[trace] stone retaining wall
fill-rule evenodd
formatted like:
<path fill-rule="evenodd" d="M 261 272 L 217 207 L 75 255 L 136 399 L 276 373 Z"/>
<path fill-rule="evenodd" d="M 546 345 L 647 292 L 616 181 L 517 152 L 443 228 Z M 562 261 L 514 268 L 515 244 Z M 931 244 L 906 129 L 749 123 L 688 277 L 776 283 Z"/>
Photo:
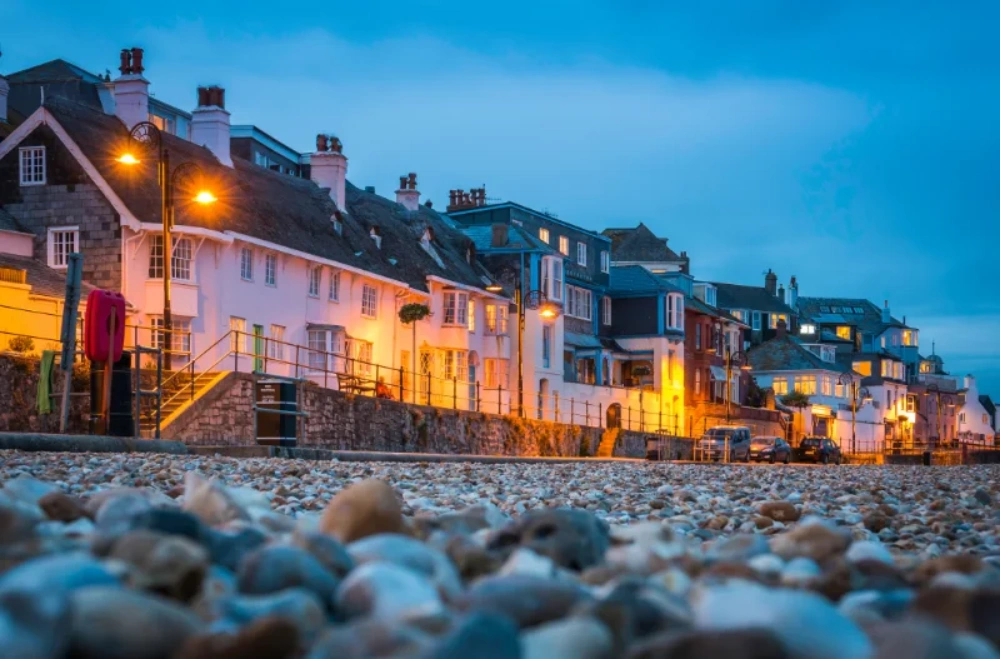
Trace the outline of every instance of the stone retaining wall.
<path fill-rule="evenodd" d="M 309 415 L 301 421 L 303 428 L 298 446 L 334 450 L 412 452 L 513 456 L 594 457 L 602 437 L 603 429 L 550 423 L 499 415 L 416 405 L 353 395 L 305 384 L 302 391 L 304 410 Z M 194 408 L 164 430 L 164 436 L 194 446 L 236 446 L 254 443 L 252 379 L 250 375 L 233 373 L 195 404 Z M 613 456 L 645 458 L 647 435 L 621 430 L 615 442 Z"/>
<path fill-rule="evenodd" d="M 59 431 L 59 398 L 52 398 L 52 414 L 43 415 L 37 412 L 37 391 L 40 369 L 40 359 L 36 356 L 0 354 L 0 432 L 50 433 Z M 79 368 L 75 371 L 71 391 L 84 394 L 70 397 L 70 411 L 67 431 L 71 433 L 87 433 L 88 429 L 90 402 L 88 377 L 85 371 Z M 54 393 L 62 392 L 63 374 L 57 367 L 53 377 Z"/>

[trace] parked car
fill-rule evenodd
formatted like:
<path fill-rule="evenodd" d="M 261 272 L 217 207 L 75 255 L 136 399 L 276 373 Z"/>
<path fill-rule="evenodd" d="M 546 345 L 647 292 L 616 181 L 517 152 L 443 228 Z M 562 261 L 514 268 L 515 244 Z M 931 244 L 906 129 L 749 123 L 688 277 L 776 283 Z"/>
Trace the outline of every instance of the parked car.
<path fill-rule="evenodd" d="M 724 459 L 728 450 L 728 461 L 733 462 L 738 461 L 749 462 L 750 456 L 751 433 L 749 428 L 745 426 L 717 426 L 708 429 L 699 442 L 699 454 L 703 459 L 716 460 Z"/>
<path fill-rule="evenodd" d="M 761 436 L 752 438 L 750 446 L 750 459 L 759 462 L 767 461 L 773 464 L 779 462 L 788 464 L 791 458 L 792 451 L 791 446 L 780 437 L 772 436 Z"/>
<path fill-rule="evenodd" d="M 796 461 L 803 462 L 810 462 L 828 464 L 841 464 L 842 460 L 842 456 L 840 448 L 833 440 L 825 437 L 805 437 L 796 450 L 794 456 Z"/>

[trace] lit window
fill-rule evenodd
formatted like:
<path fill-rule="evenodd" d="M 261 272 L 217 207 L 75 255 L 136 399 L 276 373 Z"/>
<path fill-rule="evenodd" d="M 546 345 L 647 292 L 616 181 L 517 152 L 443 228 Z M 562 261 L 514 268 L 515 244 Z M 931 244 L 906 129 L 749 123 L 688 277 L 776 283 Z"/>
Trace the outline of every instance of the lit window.
<path fill-rule="evenodd" d="M 48 234 L 48 263 L 50 267 L 57 268 L 64 268 L 68 266 L 69 258 L 69 254 L 79 251 L 78 245 L 79 241 L 79 234 L 78 227 L 62 227 L 49 229 Z"/>
<path fill-rule="evenodd" d="M 277 255 L 273 254 L 267 254 L 265 257 L 265 285 L 270 286 L 276 286 Z"/>
<path fill-rule="evenodd" d="M 773 314 L 769 314 L 769 327 L 772 329 L 777 329 L 779 321 L 784 321 L 787 329 L 788 323 L 788 318 L 786 314 L 775 314 L 771 313 Z"/>
<path fill-rule="evenodd" d="M 312 297 L 319 297 L 319 293 L 321 281 L 322 269 L 319 267 L 314 267 L 309 269 L 309 283 L 308 294 Z"/>
<path fill-rule="evenodd" d="M 468 310 L 467 327 L 470 332 L 475 332 L 476 328 L 476 307 L 475 300 L 470 300 L 468 306 Z"/>
<path fill-rule="evenodd" d="M 272 324 L 270 327 L 270 336 L 271 340 L 268 343 L 268 357 L 275 359 L 284 359 L 284 347 L 283 343 L 285 339 L 285 326 Z"/>
<path fill-rule="evenodd" d="M 377 288 L 368 284 L 364 284 L 362 291 L 362 305 L 361 316 L 373 319 L 377 317 Z"/>
<path fill-rule="evenodd" d="M 864 362 L 853 362 L 852 367 L 853 370 L 861 375 L 866 377 L 871 376 L 871 362 L 866 361 Z"/>
<path fill-rule="evenodd" d="M 468 320 L 468 294 L 455 291 L 445 291 L 443 298 L 444 317 L 443 320 L 443 325 L 454 325 L 467 324 Z"/>
<path fill-rule="evenodd" d="M 494 389 L 502 386 L 506 386 L 508 381 L 508 360 L 504 359 L 495 359 L 489 358 L 484 360 L 485 372 L 485 387 L 489 389 Z"/>
<path fill-rule="evenodd" d="M 496 335 L 506 335 L 507 329 L 508 307 L 504 304 L 490 304 L 486 306 L 486 330 L 487 334 Z"/>
<path fill-rule="evenodd" d="M 822 394 L 825 396 L 831 396 L 833 393 L 833 382 L 831 376 L 822 376 Z"/>
<path fill-rule="evenodd" d="M 587 246 L 584 242 L 578 242 L 577 245 L 577 264 L 581 266 L 586 266 L 588 262 L 587 253 L 588 255 Z"/>
<path fill-rule="evenodd" d="M 245 334 L 246 330 L 246 320 L 240 317 L 230 316 L 230 348 L 232 352 L 239 352 L 239 344 L 241 336 Z"/>
<path fill-rule="evenodd" d="M 564 236 L 559 236 L 559 251 L 563 254 L 569 256 L 569 241 L 568 237 Z"/>
<path fill-rule="evenodd" d="M 602 273 L 610 273 L 610 255 L 608 251 L 600 251 L 600 265 Z"/>
<path fill-rule="evenodd" d="M 171 340 L 171 345 L 169 352 L 186 356 L 191 356 L 191 319 L 172 317 Z M 163 316 L 149 316 L 150 326 L 156 330 L 151 333 L 152 347 L 163 349 L 165 345 L 163 329 L 164 325 Z"/>
<path fill-rule="evenodd" d="M 908 346 L 917 346 L 917 333 L 912 330 L 903 330 L 903 345 Z"/>
<path fill-rule="evenodd" d="M 783 377 L 775 377 L 772 382 L 772 388 L 776 396 L 777 395 L 784 395 L 788 393 L 788 383 L 787 378 Z"/>
<path fill-rule="evenodd" d="M 252 281 L 253 277 L 253 250 L 247 247 L 243 247 L 241 250 L 240 265 L 241 279 L 245 281 Z"/>
<path fill-rule="evenodd" d="M 46 182 L 46 170 L 45 147 L 24 147 L 19 150 L 20 176 L 20 186 L 44 185 Z"/>
<path fill-rule="evenodd" d="M 602 321 L 604 325 L 612 325 L 612 300 L 609 296 L 602 298 Z"/>
<path fill-rule="evenodd" d="M 550 237 L 549 230 L 543 227 L 539 229 L 539 239 L 543 242 L 547 244 L 549 243 Z"/>
<path fill-rule="evenodd" d="M 806 395 L 812 395 L 816 394 L 817 386 L 816 376 L 812 375 L 795 376 L 795 390 Z"/>
<path fill-rule="evenodd" d="M 696 394 L 701 394 L 701 370 L 697 368 L 694 372 L 694 390 Z"/>
<path fill-rule="evenodd" d="M 851 340 L 851 328 L 848 326 L 837 326 L 836 331 L 836 336 L 841 339 L 846 340 Z"/>
<path fill-rule="evenodd" d="M 341 271 L 338 270 L 331 273 L 330 279 L 328 296 L 330 301 L 339 302 L 339 296 L 341 280 Z"/>

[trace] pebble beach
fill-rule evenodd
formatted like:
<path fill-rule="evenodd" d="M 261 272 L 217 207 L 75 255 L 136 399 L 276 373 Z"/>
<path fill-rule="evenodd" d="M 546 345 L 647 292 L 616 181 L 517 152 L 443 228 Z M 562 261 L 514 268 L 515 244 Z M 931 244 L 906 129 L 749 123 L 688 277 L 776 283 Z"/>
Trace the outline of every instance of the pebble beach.
<path fill-rule="evenodd" d="M 143 454 L 71 454 L 0 451 L 0 658 L 191 659 L 259 657 L 325 659 L 376 657 L 525 659 L 890 658 L 1000 658 L 1000 466 L 878 467 L 719 466 L 599 462 L 524 464 L 332 462 Z"/>

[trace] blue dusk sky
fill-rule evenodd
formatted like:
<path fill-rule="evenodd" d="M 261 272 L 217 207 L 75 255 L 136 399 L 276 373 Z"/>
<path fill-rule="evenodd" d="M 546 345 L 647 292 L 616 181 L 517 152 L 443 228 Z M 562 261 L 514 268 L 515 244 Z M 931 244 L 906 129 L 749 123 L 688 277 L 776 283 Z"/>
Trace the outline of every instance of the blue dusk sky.
<path fill-rule="evenodd" d="M 698 278 L 760 285 L 768 267 L 785 283 L 795 274 L 803 295 L 867 297 L 919 328 L 923 354 L 934 340 L 951 373 L 976 373 L 982 389 L 1000 397 L 1000 225 L 1000 55 L 995 38 L 1000 2 L 971 0 L 961 2 L 757 0 L 686 2 L 632 0 L 466 3 L 432 0 L 279 3 L 248 0 L 158 5 L 114 1 L 3 0 L 0 71 L 9 73 L 59 56 L 94 72 L 115 71 L 120 47 L 144 46 L 148 77 L 158 98 L 190 110 L 198 84 L 223 84 L 234 123 L 254 123 L 299 150 L 309 150 L 318 131 L 336 133 L 344 142 L 351 180 L 390 195 L 403 172 L 418 171 L 421 191 L 441 209 L 451 188 L 486 185 L 489 197 L 516 201 L 594 230 L 645 222 L 677 251 L 687 250 Z"/>

